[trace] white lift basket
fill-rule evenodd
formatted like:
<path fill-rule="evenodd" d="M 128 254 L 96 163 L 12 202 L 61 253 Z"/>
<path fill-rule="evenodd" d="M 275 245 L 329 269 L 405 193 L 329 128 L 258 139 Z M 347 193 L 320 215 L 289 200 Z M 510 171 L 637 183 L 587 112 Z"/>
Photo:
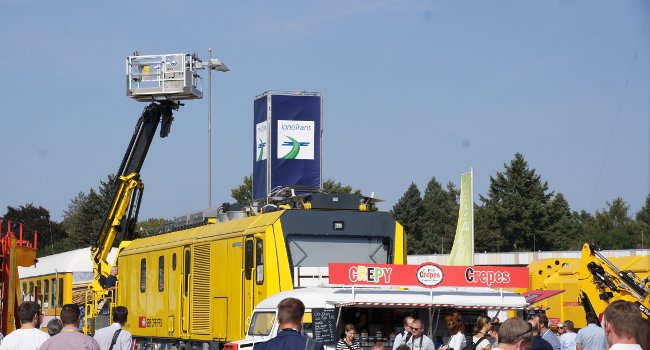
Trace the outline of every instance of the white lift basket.
<path fill-rule="evenodd" d="M 137 55 L 128 57 L 126 62 L 127 84 L 127 96 L 140 102 L 169 100 L 173 101 L 203 98 L 202 83 L 202 76 L 198 73 L 204 69 L 203 63 L 196 54 Z"/>

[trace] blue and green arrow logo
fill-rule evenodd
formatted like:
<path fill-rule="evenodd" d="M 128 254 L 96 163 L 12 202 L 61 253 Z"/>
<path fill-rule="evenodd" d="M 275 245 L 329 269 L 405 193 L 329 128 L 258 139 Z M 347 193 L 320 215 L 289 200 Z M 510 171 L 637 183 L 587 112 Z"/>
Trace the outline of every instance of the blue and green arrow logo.
<path fill-rule="evenodd" d="M 258 148 L 260 151 L 257 161 L 259 161 L 263 160 L 263 154 L 266 143 L 267 142 L 262 141 L 262 139 L 259 140 Z"/>
<path fill-rule="evenodd" d="M 281 145 L 284 146 L 290 146 L 292 147 L 290 151 L 285 155 L 280 158 L 285 159 L 296 159 L 300 151 L 300 147 L 303 146 L 308 146 L 310 142 L 300 142 L 293 138 L 288 136 L 285 136 L 290 139 L 290 141 L 286 141 Z"/>

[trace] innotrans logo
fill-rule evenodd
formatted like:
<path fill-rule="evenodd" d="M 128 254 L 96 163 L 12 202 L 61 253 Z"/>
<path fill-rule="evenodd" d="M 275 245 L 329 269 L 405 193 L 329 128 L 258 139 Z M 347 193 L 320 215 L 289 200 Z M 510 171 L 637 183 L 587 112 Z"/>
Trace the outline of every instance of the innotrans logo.
<path fill-rule="evenodd" d="M 268 123 L 269 122 L 266 121 L 256 124 L 255 130 L 256 134 L 255 137 L 256 157 L 256 161 L 261 161 L 267 159 L 268 151 Z"/>
<path fill-rule="evenodd" d="M 278 120 L 278 146 L 277 159 L 295 159 L 314 160 L 314 145 L 315 125 L 314 121 L 300 121 Z"/>
<path fill-rule="evenodd" d="M 258 151 L 258 156 L 257 160 L 260 161 L 266 159 L 266 154 L 264 151 L 264 150 L 266 146 L 266 142 L 265 142 L 261 139 L 259 139 L 259 142 L 257 147 Z"/>

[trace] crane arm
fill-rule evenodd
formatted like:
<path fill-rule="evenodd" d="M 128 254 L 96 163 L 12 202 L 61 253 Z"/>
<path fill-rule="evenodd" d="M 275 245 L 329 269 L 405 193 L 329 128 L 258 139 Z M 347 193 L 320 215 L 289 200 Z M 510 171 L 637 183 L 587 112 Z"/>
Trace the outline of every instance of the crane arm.
<path fill-rule="evenodd" d="M 91 248 L 91 256 L 93 263 L 94 280 L 91 284 L 91 289 L 98 291 L 104 290 L 103 282 L 110 272 L 110 266 L 106 259 L 118 234 L 122 233 L 124 240 L 132 239 L 136 223 L 144 186 L 140 179 L 140 171 L 159 124 L 161 124 L 160 136 L 165 138 L 169 133 L 173 118 L 172 113 L 181 105 L 170 101 L 153 102 L 145 108 L 138 122 L 117 174 L 117 182 L 109 209 L 105 216 L 97 239 Z"/>
<path fill-rule="evenodd" d="M 583 248 L 582 261 L 584 270 L 589 278 L 582 279 L 588 284 L 581 286 L 582 294 L 583 308 L 586 304 L 584 300 L 589 300 L 590 291 L 594 291 L 594 293 L 599 293 L 599 304 L 603 302 L 608 304 L 612 301 L 621 299 L 635 302 L 646 318 L 650 318 L 650 286 L 646 285 L 647 281 L 643 281 L 633 272 L 629 270 L 621 270 L 608 259 L 592 244 L 586 243 Z M 591 310 L 584 309 L 587 311 L 596 311 L 592 305 L 593 300 L 588 303 Z"/>

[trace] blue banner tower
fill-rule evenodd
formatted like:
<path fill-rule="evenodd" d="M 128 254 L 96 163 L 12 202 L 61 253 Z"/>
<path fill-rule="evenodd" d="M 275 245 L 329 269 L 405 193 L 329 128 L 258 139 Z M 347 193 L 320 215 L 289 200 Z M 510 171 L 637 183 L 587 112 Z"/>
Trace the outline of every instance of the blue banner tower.
<path fill-rule="evenodd" d="M 322 186 L 322 96 L 317 92 L 290 92 L 268 91 L 257 97 L 254 102 L 253 191 L 253 199 L 258 200 L 267 198 L 278 189 L 289 187 L 295 189 L 296 194 L 309 193 L 319 190 Z"/>

